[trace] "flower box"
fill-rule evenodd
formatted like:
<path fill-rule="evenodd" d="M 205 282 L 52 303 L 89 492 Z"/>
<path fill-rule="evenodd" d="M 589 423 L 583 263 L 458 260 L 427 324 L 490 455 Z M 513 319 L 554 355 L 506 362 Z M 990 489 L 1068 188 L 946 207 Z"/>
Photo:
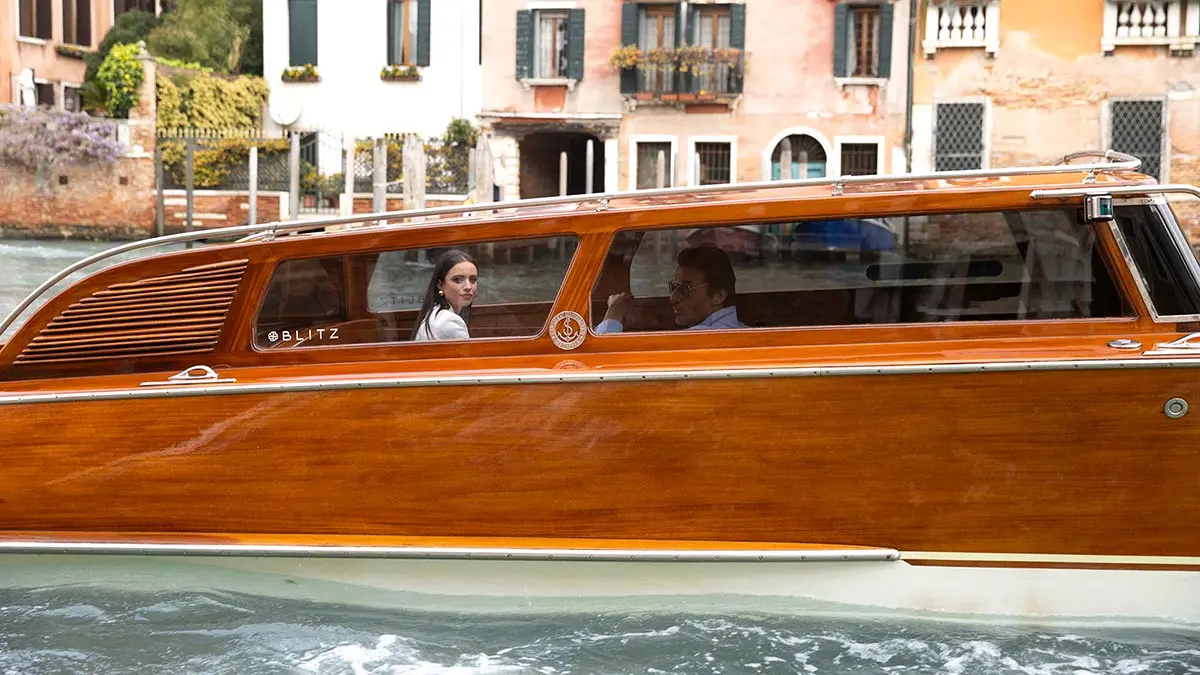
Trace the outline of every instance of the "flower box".
<path fill-rule="evenodd" d="M 90 51 L 80 46 L 67 44 L 59 44 L 55 46 L 55 50 L 58 55 L 69 58 L 84 59 L 89 52 Z"/>
<path fill-rule="evenodd" d="M 654 92 L 637 92 L 635 96 L 636 96 L 636 100 L 643 101 L 648 101 L 654 99 Z"/>
<path fill-rule="evenodd" d="M 660 97 L 662 101 L 667 102 L 677 102 L 679 95 L 676 93 L 663 93 Z"/>
<path fill-rule="evenodd" d="M 311 64 L 307 64 L 303 66 L 292 66 L 284 69 L 281 75 L 281 80 L 285 82 L 320 82 L 320 77 L 315 67 Z"/>
<path fill-rule="evenodd" d="M 419 71 L 416 66 L 411 66 L 389 65 L 381 69 L 380 76 L 381 80 L 386 81 L 419 81 L 422 79 Z"/>

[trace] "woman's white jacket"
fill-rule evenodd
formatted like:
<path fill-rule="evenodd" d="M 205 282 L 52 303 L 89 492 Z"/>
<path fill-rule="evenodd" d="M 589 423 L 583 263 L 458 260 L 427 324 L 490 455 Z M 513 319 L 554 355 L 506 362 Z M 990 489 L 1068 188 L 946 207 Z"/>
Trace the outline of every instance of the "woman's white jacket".
<path fill-rule="evenodd" d="M 469 339 L 470 335 L 465 321 L 452 310 L 435 307 L 428 317 L 417 329 L 413 339 L 417 341 Z"/>

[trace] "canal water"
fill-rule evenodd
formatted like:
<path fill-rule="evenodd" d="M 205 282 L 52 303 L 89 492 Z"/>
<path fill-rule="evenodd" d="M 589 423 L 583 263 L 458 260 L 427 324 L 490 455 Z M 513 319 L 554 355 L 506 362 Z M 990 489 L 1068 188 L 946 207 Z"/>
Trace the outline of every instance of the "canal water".
<path fill-rule="evenodd" d="M 1178 675 L 1200 672 L 1200 631 L 1183 628 L 1083 628 L 1067 625 L 1011 626 L 989 623 L 942 622 L 901 617 L 824 618 L 745 612 L 715 616 L 674 611 L 511 614 L 387 610 L 339 602 L 315 602 L 199 588 L 183 592 L 178 582 L 158 588 L 120 589 L 92 583 L 85 577 L 15 590 L 0 583 L 0 673 L 27 675 L 83 673 L 376 674 L 420 673 L 454 675 L 519 674 L 805 674 L 1100 675 Z M 107 247 L 94 242 L 0 241 L 0 314 L 7 313 L 27 293 L 65 265 Z M 10 566 L 0 568 L 10 575 L 20 573 Z"/>

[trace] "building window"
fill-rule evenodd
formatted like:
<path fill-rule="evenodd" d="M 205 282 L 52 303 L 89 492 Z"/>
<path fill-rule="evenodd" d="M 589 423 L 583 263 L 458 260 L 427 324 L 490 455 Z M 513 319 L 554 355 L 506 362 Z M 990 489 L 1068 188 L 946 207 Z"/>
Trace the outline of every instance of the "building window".
<path fill-rule="evenodd" d="M 673 49 L 676 45 L 675 5 L 645 5 L 640 10 L 638 30 L 638 46 L 645 53 L 655 50 Z M 669 65 L 652 66 L 648 65 L 638 70 L 641 91 L 660 93 L 664 92 L 671 93 L 675 91 L 675 69 Z"/>
<path fill-rule="evenodd" d="M 131 11 L 141 11 L 157 15 L 156 0 L 114 0 L 114 20 L 122 14 Z M 82 3 L 88 0 L 81 0 Z"/>
<path fill-rule="evenodd" d="M 875 175 L 879 173 L 879 145 L 875 143 L 842 143 L 840 157 L 841 163 L 841 175 L 847 176 L 862 175 Z"/>
<path fill-rule="evenodd" d="M 1110 146 L 1112 150 L 1132 155 L 1142 160 L 1141 172 L 1163 181 L 1164 100 L 1115 100 L 1110 102 Z"/>
<path fill-rule="evenodd" d="M 673 186 L 673 159 L 672 146 L 670 142 L 638 142 L 636 153 L 636 189 L 652 189 Z"/>
<path fill-rule="evenodd" d="M 534 45 L 535 56 L 533 77 L 538 78 L 567 78 L 568 53 L 567 51 L 569 14 L 566 10 L 534 11 L 535 28 Z"/>
<path fill-rule="evenodd" d="M 35 88 L 37 105 L 42 106 L 55 106 L 55 88 L 54 84 L 45 81 L 35 82 Z"/>
<path fill-rule="evenodd" d="M 802 134 L 794 134 L 785 138 L 777 144 L 772 153 L 771 165 L 772 171 L 771 180 L 788 180 L 818 178 L 826 177 L 827 171 L 827 155 L 822 145 L 810 136 Z"/>
<path fill-rule="evenodd" d="M 935 108 L 934 159 L 935 171 L 956 171 L 981 169 L 984 165 L 984 123 L 985 107 L 983 103 L 938 103 Z"/>
<path fill-rule="evenodd" d="M 732 25 L 729 5 L 698 6 L 694 10 L 691 31 L 691 44 L 715 50 L 728 50 L 731 46 Z M 728 63 L 700 63 L 692 75 L 692 92 L 701 91 L 723 93 L 735 91 L 730 81 L 731 67 Z"/>
<path fill-rule="evenodd" d="M 84 46 L 91 46 L 92 42 L 91 29 L 91 0 L 63 0 L 62 10 L 63 32 L 63 43 Z"/>
<path fill-rule="evenodd" d="M 19 35 L 23 37 L 44 39 L 48 40 L 52 38 L 51 13 L 51 0 L 19 0 L 18 6 L 19 16 Z"/>
<path fill-rule="evenodd" d="M 732 170 L 732 148 L 729 142 L 697 142 L 695 146 L 696 165 L 697 169 L 696 185 L 726 184 L 731 182 Z"/>
<path fill-rule="evenodd" d="M 318 65 L 318 36 L 317 13 L 317 0 L 289 0 L 289 66 Z"/>
<path fill-rule="evenodd" d="M 70 112 L 79 112 L 83 111 L 81 90 L 80 87 L 69 85 L 63 85 L 63 109 Z"/>
<path fill-rule="evenodd" d="M 418 46 L 420 42 L 419 27 L 420 8 L 417 0 L 389 0 L 388 32 L 388 62 L 392 65 L 417 65 Z"/>
<path fill-rule="evenodd" d="M 874 6 L 851 7 L 848 41 L 851 46 L 849 57 L 849 69 L 851 77 L 878 77 L 878 52 L 879 8 Z"/>
<path fill-rule="evenodd" d="M 516 75 L 517 80 L 537 78 L 582 80 L 584 72 L 585 13 L 583 9 L 558 10 L 517 10 Z"/>
<path fill-rule="evenodd" d="M 834 58 L 835 77 L 881 79 L 890 77 L 893 23 L 893 4 L 849 4 L 837 4 L 835 11 Z"/>

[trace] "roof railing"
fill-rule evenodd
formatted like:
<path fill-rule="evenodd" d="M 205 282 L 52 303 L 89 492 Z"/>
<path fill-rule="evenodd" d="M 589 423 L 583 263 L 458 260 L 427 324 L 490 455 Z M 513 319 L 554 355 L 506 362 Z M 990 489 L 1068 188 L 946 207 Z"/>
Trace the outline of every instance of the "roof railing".
<path fill-rule="evenodd" d="M 487 211 L 526 210 L 539 207 L 597 202 L 599 211 L 607 209 L 611 200 L 625 198 L 641 199 L 660 196 L 705 195 L 739 191 L 770 190 L 799 187 L 831 186 L 831 196 L 842 196 L 844 186 L 900 181 L 951 180 L 1029 175 L 1046 175 L 1089 172 L 1085 182 L 1091 182 L 1097 172 L 1137 171 L 1142 161 L 1128 154 L 1111 151 L 1084 151 L 1066 155 L 1050 166 L 884 175 L 851 176 L 678 187 L 572 195 L 503 202 L 490 202 L 404 211 L 382 212 L 309 220 L 274 221 L 269 223 L 208 229 L 161 236 L 120 245 L 100 252 L 69 265 L 32 291 L 0 324 L 0 336 L 48 290 L 71 274 L 111 257 L 136 250 L 205 239 L 223 239 L 238 235 L 247 235 L 236 242 L 268 241 L 279 235 L 367 222 L 390 221 L 385 227 L 402 227 L 412 219 Z M 1108 163 L 1068 164 L 1071 160 L 1084 157 L 1104 158 Z"/>

